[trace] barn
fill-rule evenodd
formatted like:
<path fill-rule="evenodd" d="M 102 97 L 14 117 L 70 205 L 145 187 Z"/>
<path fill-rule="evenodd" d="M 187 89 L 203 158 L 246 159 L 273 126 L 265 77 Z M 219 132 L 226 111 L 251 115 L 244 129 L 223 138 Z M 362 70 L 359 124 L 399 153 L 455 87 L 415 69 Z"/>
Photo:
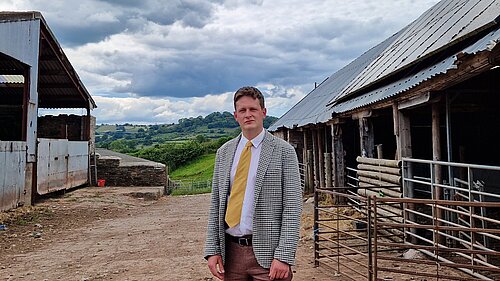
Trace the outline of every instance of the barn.
<path fill-rule="evenodd" d="M 480 266 L 498 271 L 499 260 L 496 254 L 489 256 L 488 252 L 498 252 L 500 237 L 497 232 L 500 202 L 500 153 L 497 140 L 500 94 L 500 2 L 492 0 L 476 0 L 472 1 L 442 0 L 397 33 L 367 51 L 318 85 L 268 129 L 276 135 L 286 140 L 294 146 L 305 171 L 306 192 L 313 193 L 323 192 L 333 196 L 336 204 L 350 207 L 353 200 L 393 200 L 392 205 L 379 212 L 391 218 L 384 221 L 388 226 L 401 229 L 390 233 L 400 235 L 403 245 L 409 244 L 439 261 L 443 260 L 482 280 L 493 280 L 474 266 Z M 337 254 L 320 252 L 321 241 L 327 241 L 325 234 L 341 230 L 324 230 L 321 226 L 321 207 L 317 205 L 315 236 L 317 264 Z M 446 248 L 457 257 L 466 259 L 470 266 L 456 266 L 457 260 L 423 247 Z M 453 247 L 468 248 L 471 252 L 451 251 Z M 365 218 L 370 207 L 365 204 L 363 208 L 358 206 L 357 211 L 365 209 Z M 374 275 L 374 266 L 370 264 L 367 271 Z M 338 241 L 330 247 L 341 248 L 342 243 Z"/>
<path fill-rule="evenodd" d="M 90 179 L 91 161 L 94 149 L 94 136 L 95 118 L 91 116 L 91 111 L 97 106 L 80 79 L 40 12 L 0 12 L 0 77 L 0 211 L 31 204 L 34 196 L 41 195 L 82 185 L 89 184 Z M 60 109 L 73 110 L 82 114 L 71 114 L 45 115 L 40 112 L 45 109 L 56 111 Z"/>

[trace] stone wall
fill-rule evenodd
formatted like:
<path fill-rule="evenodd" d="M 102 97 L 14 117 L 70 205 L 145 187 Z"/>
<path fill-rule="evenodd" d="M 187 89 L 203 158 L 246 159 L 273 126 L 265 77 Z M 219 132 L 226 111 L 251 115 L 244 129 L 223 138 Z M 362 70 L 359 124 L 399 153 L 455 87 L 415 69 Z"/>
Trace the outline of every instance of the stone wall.
<path fill-rule="evenodd" d="M 122 162 L 120 157 L 112 156 L 99 156 L 97 159 L 97 178 L 106 180 L 105 186 L 166 186 L 167 180 L 167 172 L 166 167 L 164 164 L 152 162 Z"/>

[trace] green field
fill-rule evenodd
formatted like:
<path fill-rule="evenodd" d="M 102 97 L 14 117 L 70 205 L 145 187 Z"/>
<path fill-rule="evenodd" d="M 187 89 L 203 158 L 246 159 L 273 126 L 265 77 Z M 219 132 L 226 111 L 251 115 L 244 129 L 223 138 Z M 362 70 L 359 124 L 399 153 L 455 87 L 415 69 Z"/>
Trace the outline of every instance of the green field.
<path fill-rule="evenodd" d="M 198 159 L 171 172 L 169 176 L 172 180 L 181 181 L 183 184 L 177 187 L 172 191 L 171 195 L 187 195 L 207 193 L 212 192 L 210 187 L 212 178 L 215 159 L 215 153 L 204 155 Z"/>
<path fill-rule="evenodd" d="M 211 154 L 204 155 L 198 159 L 194 161 L 171 172 L 170 173 L 170 178 L 176 180 L 186 180 L 203 181 L 212 179 L 215 160 L 215 153 Z"/>

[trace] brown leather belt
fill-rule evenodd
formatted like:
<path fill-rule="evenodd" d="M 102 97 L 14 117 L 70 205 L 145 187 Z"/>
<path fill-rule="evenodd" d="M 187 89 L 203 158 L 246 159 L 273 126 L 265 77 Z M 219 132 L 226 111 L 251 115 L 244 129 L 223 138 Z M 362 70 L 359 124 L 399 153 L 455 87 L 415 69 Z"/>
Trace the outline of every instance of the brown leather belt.
<path fill-rule="evenodd" d="M 252 235 L 246 235 L 242 237 L 237 237 L 226 234 L 226 240 L 230 241 L 231 242 L 239 244 L 241 246 L 252 246 Z"/>

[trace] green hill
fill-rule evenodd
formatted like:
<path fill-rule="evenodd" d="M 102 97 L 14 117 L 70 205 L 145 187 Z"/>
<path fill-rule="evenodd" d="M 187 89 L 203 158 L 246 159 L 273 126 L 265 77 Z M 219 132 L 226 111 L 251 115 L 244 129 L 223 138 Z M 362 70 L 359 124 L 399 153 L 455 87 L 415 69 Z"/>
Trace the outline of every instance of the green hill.
<path fill-rule="evenodd" d="M 215 160 L 215 153 L 207 154 L 202 156 L 198 159 L 186 165 L 182 166 L 175 170 L 170 173 L 170 178 L 177 180 L 185 180 L 204 181 L 212 179 Z"/>
<path fill-rule="evenodd" d="M 202 116 L 179 119 L 177 124 L 137 125 L 125 123 L 112 125 L 108 124 L 97 125 L 95 130 L 96 134 L 96 143 L 97 147 L 105 148 L 124 153 L 128 153 L 135 152 L 139 149 L 169 142 L 181 142 L 189 140 L 203 141 L 235 136 L 240 133 L 239 127 L 232 114 L 228 112 L 215 112 L 203 117 Z M 264 127 L 267 128 L 278 119 L 268 115 L 264 121 Z"/>

